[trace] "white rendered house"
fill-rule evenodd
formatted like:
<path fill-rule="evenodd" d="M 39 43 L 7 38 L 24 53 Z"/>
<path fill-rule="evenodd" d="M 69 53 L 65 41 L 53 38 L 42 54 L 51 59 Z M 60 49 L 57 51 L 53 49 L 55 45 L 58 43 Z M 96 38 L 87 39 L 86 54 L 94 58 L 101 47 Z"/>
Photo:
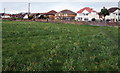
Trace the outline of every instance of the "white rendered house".
<path fill-rule="evenodd" d="M 24 19 L 28 19 L 28 14 L 27 14 L 22 18 Z"/>
<path fill-rule="evenodd" d="M 110 20 L 114 22 L 115 22 L 119 21 L 120 23 L 120 9 L 116 7 L 117 8 L 111 8 L 109 9 L 110 15 L 107 15 L 105 18 L 105 20 Z"/>
<path fill-rule="evenodd" d="M 77 17 L 76 15 L 75 20 L 80 21 L 92 21 L 92 19 L 99 20 L 99 16 L 98 13 L 91 8 L 87 7 L 86 7 L 82 9 L 77 12 Z"/>
<path fill-rule="evenodd" d="M 2 18 L 10 18 L 12 17 L 8 14 L 4 14 L 4 15 L 0 17 Z"/>

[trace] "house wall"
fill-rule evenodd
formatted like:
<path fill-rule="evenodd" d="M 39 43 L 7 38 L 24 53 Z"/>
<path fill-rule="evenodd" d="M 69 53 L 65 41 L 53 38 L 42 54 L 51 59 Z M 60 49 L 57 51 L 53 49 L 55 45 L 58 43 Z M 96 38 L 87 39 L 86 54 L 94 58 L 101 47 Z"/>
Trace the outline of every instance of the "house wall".
<path fill-rule="evenodd" d="M 116 21 L 116 15 L 112 13 L 111 12 L 109 16 L 108 14 L 105 18 L 105 20 L 111 20 L 112 22 Z"/>
<path fill-rule="evenodd" d="M 54 15 L 56 16 L 62 16 L 63 14 L 59 12 Z"/>
<path fill-rule="evenodd" d="M 76 15 L 74 14 L 69 14 L 65 13 L 67 14 L 63 14 L 59 12 L 60 13 L 56 13 L 55 15 L 55 19 L 68 20 L 74 20 L 74 19 Z"/>
<path fill-rule="evenodd" d="M 28 15 L 26 15 L 22 18 L 24 19 L 28 19 Z"/>
<path fill-rule="evenodd" d="M 91 22 L 93 18 L 96 18 L 94 19 L 99 20 L 99 15 L 97 13 L 93 12 L 89 14 L 88 13 L 88 17 Z"/>
<path fill-rule="evenodd" d="M 75 20 L 82 21 L 90 21 L 94 18 L 98 20 L 99 20 L 99 15 L 97 13 L 93 12 L 91 13 L 77 13 L 77 17 L 76 15 Z"/>
<path fill-rule="evenodd" d="M 62 15 L 63 17 L 62 13 L 59 12 L 55 14 L 55 19 L 62 19 Z"/>
<path fill-rule="evenodd" d="M 53 15 L 49 15 L 49 19 L 51 20 L 55 20 L 55 16 Z"/>
<path fill-rule="evenodd" d="M 5 16 L 1 16 L 1 18 L 12 18 L 10 16 L 6 15 Z"/>
<path fill-rule="evenodd" d="M 120 19 L 120 10 L 117 9 L 114 13 L 116 17 L 116 21 L 120 21 L 119 17 Z"/>
<path fill-rule="evenodd" d="M 120 10 L 117 10 L 112 13 L 111 12 L 109 16 L 108 14 L 105 18 L 105 20 L 110 20 L 114 22 L 120 21 Z"/>

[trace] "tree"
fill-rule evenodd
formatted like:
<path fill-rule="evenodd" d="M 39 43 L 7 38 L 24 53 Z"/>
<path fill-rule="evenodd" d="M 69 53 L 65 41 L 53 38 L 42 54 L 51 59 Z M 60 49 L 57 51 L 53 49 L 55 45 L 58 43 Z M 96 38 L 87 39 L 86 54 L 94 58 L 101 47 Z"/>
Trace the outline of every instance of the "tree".
<path fill-rule="evenodd" d="M 96 21 L 96 19 L 94 18 L 90 19 L 93 21 Z"/>
<path fill-rule="evenodd" d="M 44 19 L 44 15 L 42 15 L 38 18 L 40 19 Z"/>
<path fill-rule="evenodd" d="M 33 16 L 28 16 L 29 21 L 30 20 L 33 19 Z"/>
<path fill-rule="evenodd" d="M 101 12 L 98 14 L 101 15 L 104 17 L 103 21 L 104 19 L 105 21 L 105 17 L 106 15 L 110 15 L 109 14 L 108 8 L 107 10 L 104 6 L 102 10 L 101 8 Z"/>

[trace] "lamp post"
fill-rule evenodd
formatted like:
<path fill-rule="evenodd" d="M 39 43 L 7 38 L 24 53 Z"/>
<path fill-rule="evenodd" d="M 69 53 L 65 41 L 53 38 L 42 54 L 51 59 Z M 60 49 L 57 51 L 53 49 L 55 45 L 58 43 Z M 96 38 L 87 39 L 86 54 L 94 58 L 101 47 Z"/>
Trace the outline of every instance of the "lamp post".
<path fill-rule="evenodd" d="M 5 17 L 5 7 L 4 9 L 4 19 Z"/>

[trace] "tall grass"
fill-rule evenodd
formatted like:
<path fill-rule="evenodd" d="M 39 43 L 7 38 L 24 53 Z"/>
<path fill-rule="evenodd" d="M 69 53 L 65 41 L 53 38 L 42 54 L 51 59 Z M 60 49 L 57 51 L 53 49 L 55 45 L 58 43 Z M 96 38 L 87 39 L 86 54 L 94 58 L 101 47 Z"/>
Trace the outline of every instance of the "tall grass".
<path fill-rule="evenodd" d="M 7 21 L 3 21 L 2 27 L 2 32 L 3 38 L 2 37 L 3 45 L 2 43 L 3 60 L 3 70 L 6 71 L 99 71 L 117 71 L 120 69 L 119 58 L 118 60 L 120 53 L 119 54 L 118 42 L 118 28 L 111 27 L 105 26 L 98 26 L 80 25 L 66 24 L 58 23 L 60 24 L 50 23 L 33 22 Z"/>

